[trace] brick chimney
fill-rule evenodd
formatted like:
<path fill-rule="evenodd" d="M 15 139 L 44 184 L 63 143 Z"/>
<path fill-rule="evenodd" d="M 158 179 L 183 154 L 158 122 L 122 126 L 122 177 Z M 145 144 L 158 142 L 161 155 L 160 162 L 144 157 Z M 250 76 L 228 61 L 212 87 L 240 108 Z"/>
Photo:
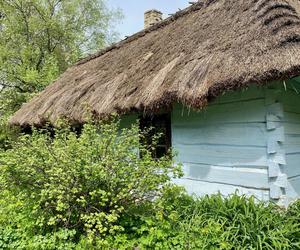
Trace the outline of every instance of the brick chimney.
<path fill-rule="evenodd" d="M 144 15 L 144 28 L 146 29 L 163 20 L 162 16 L 162 12 L 161 12 L 157 10 L 153 9 L 153 10 L 146 11 Z"/>

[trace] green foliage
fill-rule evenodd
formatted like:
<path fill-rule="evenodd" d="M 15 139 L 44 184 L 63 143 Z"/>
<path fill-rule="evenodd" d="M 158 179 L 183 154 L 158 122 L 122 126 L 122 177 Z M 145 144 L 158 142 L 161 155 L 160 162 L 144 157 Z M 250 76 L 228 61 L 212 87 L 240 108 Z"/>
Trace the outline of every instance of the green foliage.
<path fill-rule="evenodd" d="M 119 11 L 111 11 L 106 6 L 104 0 L 25 0 L 1 0 L 0 3 L 0 147 L 14 134 L 7 126 L 7 118 L 18 109 L 20 105 L 45 88 L 51 82 L 57 78 L 66 68 L 85 55 L 100 49 L 115 39 L 116 35 L 111 30 L 114 21 L 121 17 Z"/>
<path fill-rule="evenodd" d="M 0 150 L 9 148 L 11 146 L 11 142 L 15 140 L 18 136 L 19 132 L 19 128 L 9 126 L 8 122 L 7 122 L 11 114 L 18 109 L 20 103 L 25 102 L 26 99 L 24 95 L 12 90 L 7 91 L 5 90 L 0 91 Z"/>
<path fill-rule="evenodd" d="M 72 63 L 85 54 L 101 48 L 111 39 L 109 31 L 113 19 L 117 17 L 118 13 L 109 11 L 102 0 L 88 0 L 84 1 L 78 0 L 67 1 L 55 0 L 32 0 L 28 1 L 18 0 L 2 0 L 0 3 L 1 14 L 0 23 L 1 27 L 0 52 L 0 78 L 3 86 L 9 86 L 17 89 L 22 92 L 32 93 L 42 90 L 48 83 L 54 79 Z"/>
<path fill-rule="evenodd" d="M 26 232 L 18 230 L 8 228 L 6 229 L 0 230 L 0 249 L 30 249 L 34 250 L 39 249 L 47 249 L 64 250 L 75 249 L 76 245 L 74 236 L 76 232 L 75 230 L 63 230 L 49 234 L 43 235 L 35 235 L 31 237 L 24 237 L 26 234 Z"/>
<path fill-rule="evenodd" d="M 152 151 L 159 139 L 155 136 L 151 146 L 143 144 L 143 134 L 136 125 L 129 129 L 120 129 L 118 121 L 98 124 L 86 124 L 79 133 L 66 126 L 53 130 L 33 130 L 32 135 L 22 135 L 12 147 L 0 153 L 0 249 L 114 249 L 261 249 L 300 249 L 300 202 L 296 202 L 287 209 L 280 208 L 272 203 L 268 204 L 236 194 L 225 198 L 220 195 L 207 196 L 198 198 L 187 195 L 183 188 L 171 184 L 171 178 L 181 176 L 180 167 L 173 164 L 171 154 L 159 159 L 152 158 Z"/>
<path fill-rule="evenodd" d="M 40 237 L 34 236 L 33 240 L 43 241 L 43 237 L 55 232 L 53 237 L 57 239 L 57 233 L 61 230 L 75 230 L 76 235 L 86 235 L 91 239 L 96 238 L 103 239 L 108 235 L 112 236 L 124 230 L 120 220 L 138 208 L 148 207 L 154 197 L 160 197 L 162 188 L 168 184 L 172 177 L 178 177 L 181 173 L 180 168 L 175 166 L 172 161 L 172 154 L 158 159 L 154 159 L 148 146 L 141 144 L 141 134 L 137 126 L 127 129 L 119 129 L 119 123 L 110 122 L 99 124 L 85 124 L 82 130 L 80 136 L 68 127 L 56 129 L 54 138 L 51 137 L 51 133 L 47 131 L 39 131 L 34 129 L 32 135 L 22 135 L 13 148 L 0 153 L 0 193 L 2 200 L 0 207 L 0 213 L 5 216 L 0 219 L 0 223 L 16 230 L 21 230 L 30 236 L 37 235 L 45 235 Z M 11 218 L 15 225 L 8 224 L 5 218 Z"/>
<path fill-rule="evenodd" d="M 299 219 L 300 213 L 299 202 L 292 206 L 287 211 L 282 209 L 273 204 L 266 204 L 258 201 L 253 198 L 241 197 L 235 194 L 229 197 L 225 198 L 220 195 L 207 196 L 200 199 L 194 198 L 188 195 L 177 187 L 173 187 L 170 189 L 166 189 L 163 196 L 155 202 L 153 209 L 153 213 L 139 218 L 134 218 L 132 222 L 134 225 L 124 233 L 113 239 L 111 244 L 118 249 L 132 249 L 132 247 L 138 246 L 142 249 L 300 249 L 300 240 L 299 236 L 300 228 Z"/>

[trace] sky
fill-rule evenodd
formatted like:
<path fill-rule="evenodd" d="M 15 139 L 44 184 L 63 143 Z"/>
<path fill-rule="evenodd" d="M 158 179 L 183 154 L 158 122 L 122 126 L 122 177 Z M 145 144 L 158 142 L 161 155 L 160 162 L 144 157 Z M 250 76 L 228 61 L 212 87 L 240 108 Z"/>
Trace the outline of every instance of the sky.
<path fill-rule="evenodd" d="M 120 34 L 120 38 L 124 38 L 125 36 L 129 36 L 143 29 L 144 21 L 144 12 L 151 9 L 156 9 L 164 13 L 164 18 L 168 17 L 168 14 L 172 14 L 176 12 L 180 9 L 185 8 L 189 6 L 189 0 L 107 0 L 107 4 L 109 8 L 117 9 L 117 8 L 121 9 L 124 16 L 124 18 L 121 22 L 116 25 L 116 31 Z"/>

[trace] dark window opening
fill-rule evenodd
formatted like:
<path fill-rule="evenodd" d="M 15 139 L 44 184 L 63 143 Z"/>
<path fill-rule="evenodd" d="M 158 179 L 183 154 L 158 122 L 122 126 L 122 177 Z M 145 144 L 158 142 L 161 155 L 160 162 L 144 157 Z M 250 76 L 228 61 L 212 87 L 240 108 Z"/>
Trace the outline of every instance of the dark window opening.
<path fill-rule="evenodd" d="M 146 144 L 151 146 L 152 139 L 154 135 L 160 134 L 160 136 L 157 144 L 155 150 L 152 151 L 154 159 L 155 158 L 159 158 L 165 156 L 168 152 L 172 145 L 171 144 L 171 119 L 170 114 L 161 114 L 157 115 L 149 116 L 144 116 L 140 117 L 140 127 L 142 131 L 148 131 L 145 135 Z M 153 128 L 149 130 L 148 130 L 149 128 Z"/>

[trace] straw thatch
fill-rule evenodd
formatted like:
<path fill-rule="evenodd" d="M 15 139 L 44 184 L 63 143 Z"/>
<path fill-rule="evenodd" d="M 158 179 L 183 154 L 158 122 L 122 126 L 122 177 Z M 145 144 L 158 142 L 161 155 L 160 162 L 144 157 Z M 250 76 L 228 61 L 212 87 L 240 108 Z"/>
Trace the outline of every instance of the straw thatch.
<path fill-rule="evenodd" d="M 286 79 L 300 74 L 300 0 L 204 0 L 197 3 L 158 24 L 79 62 L 70 68 L 54 83 L 28 103 L 24 105 L 11 119 L 11 124 L 24 125 L 41 125 L 47 121 L 53 122 L 60 117 L 67 118 L 72 121 L 81 123 L 85 121 L 86 110 L 90 109 L 95 116 L 101 117 L 116 112 L 124 112 L 141 111 L 154 112 L 162 108 L 168 107 L 173 103 L 178 101 L 195 108 L 200 108 L 206 105 L 209 100 L 223 92 L 245 86 L 251 83 L 261 84 L 271 80 Z"/>

